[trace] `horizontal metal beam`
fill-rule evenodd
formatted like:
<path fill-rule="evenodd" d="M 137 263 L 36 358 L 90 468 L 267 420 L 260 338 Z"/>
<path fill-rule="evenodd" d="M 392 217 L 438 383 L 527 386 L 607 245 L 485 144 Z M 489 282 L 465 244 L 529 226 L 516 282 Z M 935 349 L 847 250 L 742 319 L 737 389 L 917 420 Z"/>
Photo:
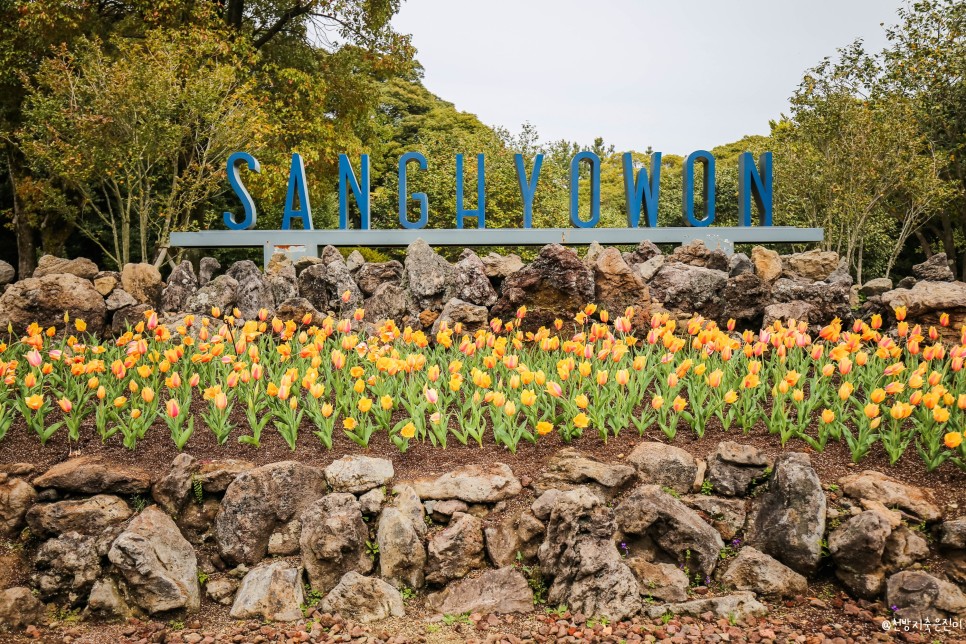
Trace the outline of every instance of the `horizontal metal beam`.
<path fill-rule="evenodd" d="M 225 230 L 171 233 L 169 246 L 203 248 L 302 245 L 308 247 L 331 246 L 405 246 L 421 238 L 430 245 L 481 246 L 511 246 L 561 244 L 635 244 L 646 239 L 656 243 L 686 243 L 698 239 L 730 245 L 737 243 L 803 243 L 824 241 L 824 229 L 768 226 L 744 227 L 564 228 L 411 229 L 281 230 Z"/>

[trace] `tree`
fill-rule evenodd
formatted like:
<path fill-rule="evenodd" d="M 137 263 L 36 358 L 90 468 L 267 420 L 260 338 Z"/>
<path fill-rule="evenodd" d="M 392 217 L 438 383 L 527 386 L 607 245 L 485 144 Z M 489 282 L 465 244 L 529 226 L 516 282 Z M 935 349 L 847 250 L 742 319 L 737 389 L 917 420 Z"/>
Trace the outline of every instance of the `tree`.
<path fill-rule="evenodd" d="M 827 59 L 807 73 L 792 98 L 791 116 L 773 126 L 773 138 L 778 148 L 775 189 L 779 220 L 826 228 L 825 247 L 840 252 L 861 283 L 864 273 L 888 273 L 906 239 L 943 205 L 946 191 L 937 174 L 935 160 L 929 153 L 929 144 L 910 115 L 911 104 L 906 96 L 887 91 L 880 83 L 879 59 L 866 55 L 859 41 L 842 51 L 837 60 Z"/>
<path fill-rule="evenodd" d="M 116 38 L 112 43 L 117 55 L 109 56 L 98 41 L 81 42 L 72 53 L 65 48 L 41 65 L 29 90 L 20 137 L 23 150 L 36 172 L 47 174 L 67 192 L 75 194 L 81 206 L 74 223 L 82 233 L 94 241 L 118 267 L 135 259 L 162 264 L 170 230 L 185 227 L 211 197 L 224 190 L 224 158 L 238 147 L 256 144 L 266 132 L 265 120 L 237 54 L 205 30 L 187 30 L 175 39 L 170 32 L 151 31 L 143 41 Z"/>
<path fill-rule="evenodd" d="M 931 256 L 938 246 L 944 251 L 961 279 L 966 278 L 966 4 L 958 0 L 918 0 L 898 10 L 900 22 L 886 31 L 891 46 L 881 56 L 882 82 L 892 92 L 910 97 L 912 101 L 912 115 L 933 148 L 933 154 L 944 177 L 955 183 L 955 192 L 947 207 L 936 213 L 924 226 L 918 237 L 927 256 Z"/>

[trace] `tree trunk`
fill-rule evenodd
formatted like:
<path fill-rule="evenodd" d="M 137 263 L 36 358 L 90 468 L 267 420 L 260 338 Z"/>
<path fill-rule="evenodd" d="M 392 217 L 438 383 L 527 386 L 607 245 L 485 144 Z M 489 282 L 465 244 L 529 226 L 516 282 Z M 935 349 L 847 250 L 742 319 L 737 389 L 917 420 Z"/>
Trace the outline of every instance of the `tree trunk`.
<path fill-rule="evenodd" d="M 13 160 L 12 155 L 8 146 L 7 151 L 7 165 L 12 196 L 13 212 L 13 220 L 17 246 L 18 257 L 17 278 L 22 279 L 31 276 L 36 267 L 36 253 L 35 232 L 30 225 L 25 214 L 20 209 L 17 194 L 17 184 L 13 166 Z"/>

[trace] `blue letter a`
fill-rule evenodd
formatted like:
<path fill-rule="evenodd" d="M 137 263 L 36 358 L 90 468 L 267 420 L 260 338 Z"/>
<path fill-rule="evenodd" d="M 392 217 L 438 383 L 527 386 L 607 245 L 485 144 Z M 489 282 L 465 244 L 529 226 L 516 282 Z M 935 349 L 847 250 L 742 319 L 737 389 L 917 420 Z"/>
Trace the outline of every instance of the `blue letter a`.
<path fill-rule="evenodd" d="M 305 177 L 304 162 L 298 153 L 293 153 L 292 157 L 287 194 L 284 210 L 282 225 L 283 230 L 291 229 L 292 219 L 301 219 L 303 230 L 313 230 L 310 202 Z M 297 193 L 300 210 L 295 210 L 295 201 Z"/>

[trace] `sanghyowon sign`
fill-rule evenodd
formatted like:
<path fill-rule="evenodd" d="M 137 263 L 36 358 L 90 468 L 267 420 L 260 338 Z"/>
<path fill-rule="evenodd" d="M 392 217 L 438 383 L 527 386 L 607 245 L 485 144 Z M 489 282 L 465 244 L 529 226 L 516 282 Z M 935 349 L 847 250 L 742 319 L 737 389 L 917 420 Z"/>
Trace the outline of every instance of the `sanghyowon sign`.
<path fill-rule="evenodd" d="M 683 243 L 697 238 L 731 253 L 735 242 L 805 242 L 822 240 L 823 229 L 772 227 L 772 153 L 764 152 L 756 162 L 750 151 L 740 154 L 738 168 L 739 226 L 709 228 L 715 219 L 715 156 L 701 149 L 686 156 L 683 171 L 682 227 L 658 227 L 658 212 L 660 193 L 661 152 L 651 154 L 650 170 L 636 166 L 629 152 L 622 157 L 627 228 L 599 228 L 601 159 L 591 151 L 578 152 L 570 162 L 570 228 L 532 228 L 534 197 L 538 189 L 543 155 L 536 155 L 528 174 L 523 154 L 513 156 L 522 201 L 521 228 L 486 228 L 485 155 L 476 155 L 476 208 L 465 209 L 464 154 L 456 154 L 455 188 L 456 192 L 455 228 L 426 230 L 431 205 L 425 192 L 408 193 L 410 173 L 428 170 L 427 157 L 415 151 L 401 155 L 398 162 L 398 227 L 371 229 L 369 155 L 360 155 L 358 176 L 347 154 L 338 157 L 339 230 L 314 230 L 304 162 L 298 153 L 292 155 L 281 230 L 257 230 L 257 208 L 241 177 L 243 168 L 256 173 L 262 169 L 257 159 L 247 152 L 236 152 L 227 159 L 228 183 L 241 204 L 240 213 L 224 212 L 226 230 L 171 234 L 171 247 L 264 246 L 266 262 L 276 250 L 294 255 L 317 255 L 320 245 L 405 246 L 420 237 L 433 245 L 524 245 L 554 243 L 591 243 L 627 244 L 649 239 L 655 242 Z M 580 213 L 581 163 L 589 170 L 589 213 Z M 359 211 L 358 228 L 349 228 L 350 194 Z M 702 213 L 695 212 L 695 191 L 699 179 L 705 199 Z M 752 224 L 752 201 L 758 209 L 759 225 Z M 418 218 L 413 220 L 409 204 L 415 204 Z"/>

